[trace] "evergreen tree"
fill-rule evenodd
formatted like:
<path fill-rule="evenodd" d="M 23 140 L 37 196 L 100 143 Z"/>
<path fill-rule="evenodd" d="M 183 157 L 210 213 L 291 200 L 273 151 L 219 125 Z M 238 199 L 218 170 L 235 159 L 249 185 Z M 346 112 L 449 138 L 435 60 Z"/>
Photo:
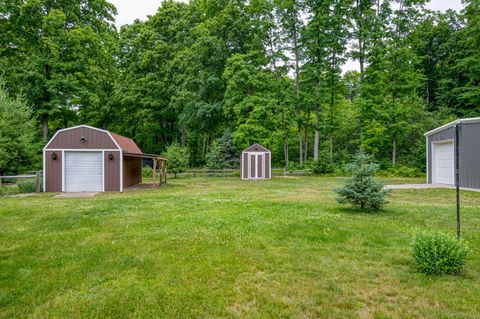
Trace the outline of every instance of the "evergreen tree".
<path fill-rule="evenodd" d="M 225 129 L 222 136 L 213 143 L 207 156 L 207 167 L 211 169 L 217 169 L 230 168 L 238 166 L 238 161 L 233 144 L 231 133 L 228 129 Z"/>
<path fill-rule="evenodd" d="M 338 195 L 337 200 L 340 204 L 350 204 L 361 209 L 378 209 L 386 204 L 385 195 L 389 192 L 383 188 L 383 184 L 375 179 L 375 173 L 377 170 L 378 166 L 372 162 L 371 157 L 359 151 L 356 156 L 354 162 L 346 166 L 346 170 L 353 176 L 346 180 L 341 188 L 334 189 Z"/>

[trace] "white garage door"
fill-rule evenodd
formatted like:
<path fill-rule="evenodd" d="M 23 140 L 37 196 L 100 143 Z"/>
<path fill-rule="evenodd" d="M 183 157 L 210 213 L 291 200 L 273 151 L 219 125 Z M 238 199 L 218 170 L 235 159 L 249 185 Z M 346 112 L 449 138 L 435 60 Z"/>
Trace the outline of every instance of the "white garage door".
<path fill-rule="evenodd" d="M 435 176 L 434 182 L 437 183 L 454 185 L 454 142 L 449 142 L 447 143 L 436 143 L 434 147 L 435 153 L 434 159 L 435 161 L 435 168 L 434 172 Z"/>
<path fill-rule="evenodd" d="M 102 152 L 65 152 L 65 192 L 95 192 L 102 191 L 103 180 L 102 165 Z"/>

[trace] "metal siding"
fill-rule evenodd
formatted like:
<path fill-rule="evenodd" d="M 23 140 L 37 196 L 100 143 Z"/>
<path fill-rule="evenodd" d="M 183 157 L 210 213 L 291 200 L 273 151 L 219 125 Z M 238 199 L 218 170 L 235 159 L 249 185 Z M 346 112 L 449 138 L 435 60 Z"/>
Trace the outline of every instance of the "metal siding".
<path fill-rule="evenodd" d="M 480 123 L 461 123 L 460 140 L 460 186 L 463 187 L 480 189 L 480 167 L 479 163 L 480 155 Z M 438 141 L 442 141 L 450 139 L 455 140 L 455 127 L 450 127 L 442 131 L 433 134 L 427 137 L 428 141 L 427 152 L 428 164 L 428 182 L 432 183 L 432 143 Z"/>
<path fill-rule="evenodd" d="M 62 152 L 55 152 L 57 156 L 56 161 L 51 158 L 53 151 L 45 151 L 45 170 L 44 174 L 45 184 L 45 192 L 62 192 Z"/>
<path fill-rule="evenodd" d="M 121 156 L 119 151 L 106 151 L 104 155 L 104 173 L 105 191 L 120 191 L 120 173 L 119 175 L 120 168 Z M 107 157 L 110 152 L 113 156 L 113 159 L 111 160 Z"/>
<path fill-rule="evenodd" d="M 470 188 L 480 189 L 480 123 L 462 123 L 460 131 L 460 186 Z"/>
<path fill-rule="evenodd" d="M 65 192 L 80 192 L 89 191 L 98 192 L 103 190 L 103 161 L 102 152 L 93 152 L 80 151 L 76 152 L 65 152 L 65 162 L 64 166 L 65 176 Z"/>
<path fill-rule="evenodd" d="M 106 132 L 96 130 L 86 127 L 79 127 L 73 129 L 60 132 L 58 134 L 50 143 L 47 149 L 117 149 L 117 147 L 110 137 Z M 81 137 L 85 136 L 88 140 L 84 143 L 81 142 Z"/>

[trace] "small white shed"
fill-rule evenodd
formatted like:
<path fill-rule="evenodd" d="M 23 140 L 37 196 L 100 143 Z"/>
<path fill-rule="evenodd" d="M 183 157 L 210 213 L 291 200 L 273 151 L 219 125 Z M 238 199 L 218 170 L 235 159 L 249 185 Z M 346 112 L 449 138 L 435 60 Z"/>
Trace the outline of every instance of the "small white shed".
<path fill-rule="evenodd" d="M 241 178 L 245 180 L 271 179 L 271 152 L 264 147 L 258 144 L 253 144 L 242 152 L 240 163 L 241 163 Z"/>

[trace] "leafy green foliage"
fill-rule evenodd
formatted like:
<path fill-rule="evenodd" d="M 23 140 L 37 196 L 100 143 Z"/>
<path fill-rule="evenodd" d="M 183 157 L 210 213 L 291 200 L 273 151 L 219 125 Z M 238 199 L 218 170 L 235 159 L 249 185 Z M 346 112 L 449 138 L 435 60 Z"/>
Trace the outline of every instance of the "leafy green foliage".
<path fill-rule="evenodd" d="M 0 82 L 0 175 L 22 173 L 30 169 L 36 169 L 40 167 L 40 156 L 39 152 L 40 148 L 36 134 L 36 125 L 32 109 L 26 106 L 25 102 L 20 97 L 14 98 L 9 97 L 2 82 Z"/>
<path fill-rule="evenodd" d="M 165 155 L 167 158 L 168 162 L 167 164 L 168 172 L 173 173 L 176 179 L 178 173 L 184 172 L 188 167 L 188 150 L 182 147 L 177 144 L 173 144 L 166 148 Z"/>
<path fill-rule="evenodd" d="M 152 177 L 153 175 L 153 171 L 152 167 L 148 166 L 143 166 L 142 169 L 142 177 Z"/>
<path fill-rule="evenodd" d="M 416 269 L 420 272 L 427 275 L 452 274 L 456 274 L 460 272 L 467 260 L 469 250 L 465 241 L 459 240 L 453 236 L 447 235 L 441 232 L 436 231 L 432 232 L 422 232 L 417 234 L 413 243 L 412 252 Z"/>
<path fill-rule="evenodd" d="M 57 129 L 79 121 L 86 121 L 98 125 L 104 125 L 111 114 L 109 107 L 109 100 L 115 74 L 113 50 L 115 38 L 115 30 L 113 26 L 115 7 L 106 0 L 90 0 L 82 3 L 72 0 L 4 0 L 0 5 L 0 12 L 9 14 L 2 14 L 0 25 L 3 36 L 0 36 L 0 68 L 5 71 L 6 81 L 14 93 L 23 92 L 28 105 L 33 106 L 38 119 L 42 124 L 42 133 L 45 140 L 48 136 L 49 122 L 53 121 Z"/>
<path fill-rule="evenodd" d="M 424 9 L 425 0 L 399 1 L 308 0 L 204 1 L 177 2 L 172 0 L 163 1 L 155 14 L 145 20 L 122 26 L 118 32 L 113 26 L 115 7 L 106 0 L 91 0 L 81 4 L 72 0 L 4 0 L 0 5 L 0 56 L 0 67 L 4 72 L 6 86 L 11 94 L 22 93 L 42 129 L 34 132 L 46 138 L 56 129 L 79 123 L 91 124 L 133 137 L 146 153 L 162 153 L 169 145 L 177 143 L 189 149 L 189 164 L 195 166 L 224 167 L 234 163 L 223 163 L 220 140 L 225 129 L 230 131 L 234 147 L 239 150 L 256 141 L 272 149 L 272 164 L 288 170 L 290 162 L 303 168 L 303 161 L 319 173 L 332 170 L 322 166 L 331 161 L 337 168 L 360 149 L 372 155 L 377 162 L 414 169 L 425 171 L 425 149 L 423 133 L 459 116 L 478 116 L 480 99 L 479 86 L 480 6 L 477 0 L 466 0 L 463 12 L 431 12 Z M 341 72 L 348 58 L 359 62 L 359 71 Z M 328 153 L 328 162 L 322 159 Z"/>
<path fill-rule="evenodd" d="M 359 151 L 356 156 L 354 162 L 346 166 L 346 171 L 353 175 L 343 183 L 345 184 L 340 188 L 335 189 L 335 191 L 338 195 L 337 200 L 340 204 L 350 204 L 361 209 L 378 209 L 387 204 L 385 197 L 385 195 L 389 192 L 383 188 L 384 184 L 381 182 L 376 180 L 375 176 L 378 166 L 371 161 L 371 157 Z"/>
<path fill-rule="evenodd" d="M 312 170 L 312 173 L 316 175 L 325 174 L 330 174 L 334 172 L 335 170 L 335 164 L 333 163 L 327 150 L 323 150 L 325 151 L 320 152 L 318 159 L 319 160 L 314 160 L 306 163 L 306 167 Z"/>
<path fill-rule="evenodd" d="M 23 180 L 18 182 L 17 186 L 20 193 L 34 193 L 36 190 L 36 184 L 35 180 Z"/>

